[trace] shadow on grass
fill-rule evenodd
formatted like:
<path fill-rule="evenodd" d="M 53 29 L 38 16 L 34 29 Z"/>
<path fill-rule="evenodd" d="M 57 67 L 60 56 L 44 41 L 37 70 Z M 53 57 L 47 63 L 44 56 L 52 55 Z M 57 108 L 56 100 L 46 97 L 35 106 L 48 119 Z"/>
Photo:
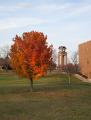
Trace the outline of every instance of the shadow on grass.
<path fill-rule="evenodd" d="M 35 93 L 37 91 L 41 92 L 39 91 L 45 91 L 43 92 L 48 91 L 46 92 L 50 91 L 48 92 L 55 91 L 53 92 L 60 91 L 61 93 L 61 90 L 76 90 L 87 89 L 89 87 L 90 89 L 91 85 L 85 84 L 77 84 L 71 85 L 73 84 L 69 85 L 65 84 L 67 85 L 60 84 L 62 85 L 50 86 L 38 87 L 38 86 L 34 88 Z"/>
<path fill-rule="evenodd" d="M 82 82 L 79 80 L 73 77 L 72 76 L 71 80 L 72 78 L 71 83 L 69 86 L 68 81 L 67 75 L 61 74 L 54 74 L 50 75 L 52 74 L 48 75 L 38 81 L 34 82 L 34 88 L 33 92 L 54 92 L 59 91 L 61 92 L 63 90 L 71 90 L 69 91 L 74 90 L 80 90 L 87 89 L 91 87 L 91 84 Z M 26 84 L 18 83 L 20 84 L 16 84 L 17 82 L 13 83 L 11 84 L 13 85 L 8 85 L 6 84 L 0 85 L 0 94 L 13 94 L 26 93 L 30 92 L 30 85 L 25 83 Z"/>
<path fill-rule="evenodd" d="M 55 84 L 51 83 L 53 84 L 48 84 L 44 85 L 40 84 L 34 84 L 34 87 L 33 92 L 53 92 L 60 91 L 61 92 L 63 90 L 80 90 L 87 89 L 91 87 L 91 84 L 87 83 L 71 83 L 70 85 L 66 83 L 55 83 L 57 84 L 53 83 Z M 32 92 L 30 90 L 30 86 L 28 85 L 23 86 L 25 85 L 22 86 L 20 85 L 16 86 L 0 86 L 0 94 L 14 94 L 25 93 Z"/>

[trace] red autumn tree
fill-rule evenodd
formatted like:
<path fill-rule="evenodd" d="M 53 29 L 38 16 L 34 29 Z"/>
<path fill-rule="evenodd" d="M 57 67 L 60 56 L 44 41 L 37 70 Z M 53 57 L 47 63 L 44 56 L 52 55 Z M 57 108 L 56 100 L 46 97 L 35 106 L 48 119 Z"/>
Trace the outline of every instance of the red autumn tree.
<path fill-rule="evenodd" d="M 10 57 L 12 66 L 15 70 L 19 76 L 28 78 L 30 80 L 31 86 L 31 91 L 33 88 L 33 79 L 35 79 L 45 75 L 45 74 L 52 59 L 52 46 L 48 46 L 46 39 L 47 41 L 47 35 L 46 37 L 43 33 L 39 32 L 33 31 L 31 32 L 27 32 L 23 33 L 23 35 L 21 37 L 17 35 L 15 35 L 17 36 L 13 39 L 14 43 L 11 47 L 10 53 Z"/>

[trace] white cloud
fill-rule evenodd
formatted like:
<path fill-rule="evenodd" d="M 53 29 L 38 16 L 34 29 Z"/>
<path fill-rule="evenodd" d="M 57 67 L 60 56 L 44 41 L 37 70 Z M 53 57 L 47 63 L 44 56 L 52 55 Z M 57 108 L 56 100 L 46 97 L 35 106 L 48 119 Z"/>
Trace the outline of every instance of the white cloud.
<path fill-rule="evenodd" d="M 5 37 L 3 40 L 7 39 L 6 40 L 6 43 L 8 43 L 8 39 L 9 39 L 10 40 L 12 36 L 22 29 L 26 30 L 26 26 L 28 26 L 34 29 L 38 29 L 48 34 L 49 42 L 54 44 L 56 48 L 57 45 L 57 47 L 62 44 L 64 45 L 68 45 L 70 50 L 70 47 L 73 51 L 76 47 L 79 41 L 90 38 L 91 37 L 90 35 L 91 31 L 90 29 L 91 23 L 90 19 L 91 21 L 90 13 L 91 15 L 91 4 L 80 2 L 76 3 L 78 2 L 72 3 L 74 2 L 68 3 L 63 3 L 58 4 L 57 2 L 49 4 L 47 1 L 45 5 L 43 2 L 38 4 L 33 4 L 26 2 L 22 2 L 20 3 L 11 5 L 11 4 L 6 6 L 0 5 L 0 15 L 1 13 L 3 14 L 9 12 L 13 12 L 14 10 L 14 14 L 10 14 L 9 16 L 11 15 L 15 17 L 9 18 L 8 19 L 6 15 L 4 18 L 0 19 L 0 30 L 1 36 L 3 36 Z M 7 34 L 3 33 L 3 35 L 2 35 L 2 31 L 9 31 Z M 0 45 L 1 43 L 3 44 L 2 38 L 1 37 Z M 11 28 L 18 28 L 16 29 L 12 29 L 11 31 Z M 87 18 L 84 16 L 88 15 Z M 45 19 L 40 19 L 44 17 Z M 35 16 L 35 18 L 33 17 L 31 16 Z M 14 34 L 14 30 L 16 31 Z M 10 38 L 7 38 L 8 35 L 9 37 Z M 28 10 L 25 9 L 29 8 L 28 9 Z M 20 17 L 23 16 L 25 17 Z M 55 23 L 52 23 L 53 22 Z M 47 23 L 49 24 L 46 24 Z"/>
<path fill-rule="evenodd" d="M 73 5 L 68 11 L 68 16 L 73 16 L 74 15 L 75 16 L 84 14 L 89 13 L 91 13 L 91 4 L 79 4 L 81 5 L 76 4 L 78 5 Z"/>
<path fill-rule="evenodd" d="M 0 5 L 0 10 L 1 14 L 3 12 L 12 12 L 16 10 L 16 7 L 14 6 L 12 6 Z"/>
<path fill-rule="evenodd" d="M 42 14 L 48 14 L 53 13 L 55 16 L 55 13 L 58 14 L 60 15 L 58 16 L 62 15 L 62 18 L 64 16 L 68 17 L 69 15 L 69 17 L 74 15 L 75 16 L 86 13 L 90 13 L 91 11 L 91 4 L 81 3 L 67 3 L 57 4 L 51 3 L 53 4 L 42 4 L 38 6 L 34 6 L 36 7 L 32 8 Z"/>
<path fill-rule="evenodd" d="M 32 7 L 31 3 L 22 2 L 16 5 L 18 6 L 16 7 L 21 8 L 31 8 Z"/>
<path fill-rule="evenodd" d="M 13 28 L 17 28 L 26 26 L 37 25 L 47 23 L 48 21 L 44 19 L 34 18 L 9 18 L 1 20 L 0 21 L 0 30 L 8 29 Z"/>
<path fill-rule="evenodd" d="M 71 4 L 68 3 L 64 4 L 50 4 L 40 5 L 35 8 L 43 11 L 47 11 L 45 10 L 49 11 L 51 10 L 52 11 L 61 10 L 69 8 Z"/>
<path fill-rule="evenodd" d="M 70 15 L 68 16 L 75 15 L 81 14 L 85 12 L 89 12 L 90 11 L 91 13 L 91 4 L 81 3 L 67 3 L 57 4 L 59 3 L 55 4 L 56 3 L 48 4 L 36 4 L 34 5 L 33 3 L 33 5 L 29 2 L 19 2 L 18 4 L 12 5 L 0 5 L 0 12 L 9 12 L 18 11 L 20 9 L 24 9 L 29 8 L 33 10 L 43 14 L 47 14 L 57 12 L 59 13 L 60 11 L 60 14 L 65 14 L 68 15 L 66 14 Z"/>
<path fill-rule="evenodd" d="M 12 12 L 16 11 L 20 9 L 29 8 L 31 8 L 31 4 L 29 3 L 22 3 L 21 1 L 21 3 L 13 5 L 0 5 L 0 12 Z"/>

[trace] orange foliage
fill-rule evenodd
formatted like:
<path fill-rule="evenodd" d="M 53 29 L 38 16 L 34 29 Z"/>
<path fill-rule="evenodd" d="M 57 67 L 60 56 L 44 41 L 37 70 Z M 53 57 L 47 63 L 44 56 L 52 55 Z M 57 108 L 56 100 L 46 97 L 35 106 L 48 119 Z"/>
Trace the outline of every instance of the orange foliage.
<path fill-rule="evenodd" d="M 14 43 L 11 47 L 11 50 L 10 55 L 12 67 L 14 68 L 19 76 L 24 76 L 28 78 L 28 79 L 33 78 L 37 78 L 42 76 L 45 75 L 45 74 L 52 59 L 51 57 L 52 55 L 52 46 L 48 46 L 47 41 L 46 43 L 47 38 L 48 37 L 44 35 L 44 34 L 40 32 L 32 31 L 33 32 L 29 32 L 23 33 L 22 37 L 20 37 L 16 35 L 16 36 L 13 41 L 14 41 Z"/>

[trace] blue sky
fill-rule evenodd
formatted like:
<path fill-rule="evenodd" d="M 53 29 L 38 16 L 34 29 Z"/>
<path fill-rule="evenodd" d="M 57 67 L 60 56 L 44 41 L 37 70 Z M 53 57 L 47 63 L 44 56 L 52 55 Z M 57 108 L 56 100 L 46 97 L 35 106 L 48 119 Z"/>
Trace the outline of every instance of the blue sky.
<path fill-rule="evenodd" d="M 78 44 L 89 40 L 91 39 L 91 0 L 0 0 L 0 46 L 10 45 L 12 42 L 12 38 L 14 38 L 16 34 L 20 35 L 24 32 L 30 31 L 34 30 L 42 32 L 48 36 L 48 42 L 49 44 L 53 44 L 56 49 L 60 46 L 63 45 L 65 45 L 70 53 L 77 50 L 78 46 Z"/>

